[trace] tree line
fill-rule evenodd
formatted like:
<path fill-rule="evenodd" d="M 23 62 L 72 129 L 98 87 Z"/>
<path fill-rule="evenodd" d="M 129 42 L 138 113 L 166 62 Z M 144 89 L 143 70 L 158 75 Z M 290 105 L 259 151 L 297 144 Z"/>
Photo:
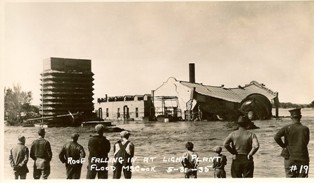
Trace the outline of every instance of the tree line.
<path fill-rule="evenodd" d="M 312 103 L 306 104 L 296 104 L 289 102 L 282 102 L 279 104 L 279 108 L 314 108 L 314 101 L 310 102 Z M 274 108 L 274 105 L 273 106 Z"/>

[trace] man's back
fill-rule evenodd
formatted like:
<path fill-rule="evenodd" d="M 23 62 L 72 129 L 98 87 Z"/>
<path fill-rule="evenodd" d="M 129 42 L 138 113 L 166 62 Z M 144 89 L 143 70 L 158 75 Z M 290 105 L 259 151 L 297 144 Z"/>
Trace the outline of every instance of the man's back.
<path fill-rule="evenodd" d="M 36 139 L 32 144 L 30 153 L 30 157 L 35 160 L 36 158 L 40 158 L 45 159 L 50 161 L 52 158 L 52 154 L 51 147 L 49 141 L 48 141 L 43 138 L 38 138 L 40 139 Z"/>
<path fill-rule="evenodd" d="M 219 154 L 220 155 L 216 154 L 218 155 L 214 156 L 213 163 L 213 168 L 216 169 L 224 170 L 224 168 L 227 163 L 227 159 L 225 155 Z"/>
<path fill-rule="evenodd" d="M 309 156 L 307 146 L 309 142 L 309 128 L 305 126 L 304 126 L 300 123 L 296 123 L 283 127 L 276 135 L 278 139 L 278 136 L 284 136 L 286 145 L 290 155 L 290 160 L 294 160 L 309 161 Z"/>
<path fill-rule="evenodd" d="M 199 162 L 198 161 L 198 154 L 196 152 L 192 151 L 188 151 L 184 153 L 182 157 L 183 157 L 182 163 L 184 167 L 189 168 L 197 168 Z"/>
<path fill-rule="evenodd" d="M 110 142 L 103 136 L 95 135 L 90 138 L 88 144 L 88 148 L 90 153 L 89 154 L 89 158 L 94 157 L 100 158 L 104 158 L 108 157 L 108 154 L 110 150 Z"/>
<path fill-rule="evenodd" d="M 120 140 L 114 144 L 114 153 L 115 157 L 116 155 L 120 150 L 120 147 L 125 147 L 125 150 L 127 154 L 131 157 L 135 156 L 134 155 L 134 144 L 130 141 L 127 140 L 125 141 Z"/>
<path fill-rule="evenodd" d="M 64 158 L 63 156 L 68 157 L 66 158 L 70 157 L 74 160 L 80 160 L 78 159 L 83 158 L 85 157 L 85 153 L 84 149 L 81 145 L 76 142 L 70 142 L 66 144 L 65 144 L 61 151 L 60 155 L 63 157 L 60 158 Z"/>
<path fill-rule="evenodd" d="M 28 149 L 25 145 L 19 144 L 17 145 L 11 149 L 12 159 L 15 165 L 19 164 L 20 163 L 27 158 L 28 161 Z"/>
<path fill-rule="evenodd" d="M 231 141 L 233 144 L 234 150 L 236 150 L 237 154 L 243 154 L 247 155 L 251 151 L 252 147 L 259 147 L 256 135 L 250 131 L 244 130 L 239 129 L 239 130 L 233 132 L 229 134 L 225 141 L 225 144 L 229 144 Z"/>
<path fill-rule="evenodd" d="M 25 174 L 29 172 L 28 167 L 27 169 L 27 164 L 28 160 L 29 152 L 28 148 L 24 145 L 22 144 L 18 144 L 18 145 L 11 149 L 9 160 L 10 159 L 11 168 L 12 166 L 13 168 L 13 170 L 16 171 L 21 174 Z M 22 176 L 21 177 L 22 179 Z"/>
<path fill-rule="evenodd" d="M 250 121 L 247 116 L 240 116 L 237 123 L 238 123 L 239 129 L 236 131 L 230 133 L 227 137 L 224 142 L 224 147 L 233 155 L 235 155 L 232 162 L 231 167 L 231 175 L 233 178 L 250 177 L 252 178 L 254 173 L 254 165 L 253 156 L 257 151 L 259 148 L 259 144 L 258 140 L 256 136 L 253 132 L 247 131 L 246 129 Z"/>

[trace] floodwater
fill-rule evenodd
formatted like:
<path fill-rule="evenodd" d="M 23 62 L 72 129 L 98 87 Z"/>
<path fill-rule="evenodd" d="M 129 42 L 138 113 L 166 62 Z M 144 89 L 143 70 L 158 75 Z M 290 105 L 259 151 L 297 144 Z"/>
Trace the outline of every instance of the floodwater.
<path fill-rule="evenodd" d="M 126 124 L 122 122 L 114 122 L 117 126 L 131 131 L 132 134 L 130 139 L 135 145 L 135 154 L 136 158 L 133 164 L 136 168 L 132 178 L 183 178 L 184 176 L 180 169 L 181 165 L 179 159 L 185 151 L 185 144 L 188 140 L 194 143 L 194 149 L 199 155 L 201 161 L 199 166 L 200 168 L 198 175 L 199 178 L 213 178 L 213 171 L 211 167 L 212 163 L 210 158 L 214 154 L 211 151 L 216 145 L 222 145 L 223 141 L 232 130 L 227 127 L 228 122 L 222 122 L 218 121 L 212 122 L 175 122 L 171 123 L 153 122 L 133 122 Z M 261 128 L 252 131 L 257 134 L 260 144 L 260 148 L 254 157 L 255 166 L 254 177 L 261 178 L 281 178 L 285 177 L 283 165 L 283 159 L 279 156 L 281 149 L 273 139 L 274 134 L 282 127 L 292 122 L 289 118 L 282 118 L 263 121 L 254 121 L 254 123 Z M 79 143 L 84 147 L 88 156 L 87 143 L 90 135 L 94 133 L 93 127 L 68 127 L 66 128 L 47 128 L 46 139 L 51 143 L 53 154 L 53 158 L 51 162 L 51 170 L 50 179 L 62 179 L 66 178 L 64 165 L 59 161 L 58 154 L 64 144 L 70 140 L 70 135 L 75 132 L 80 133 Z M 10 148 L 17 143 L 17 137 L 20 133 L 26 137 L 26 144 L 29 148 L 32 142 L 37 138 L 37 129 L 32 127 L 4 127 L 4 179 L 13 179 L 13 173 L 8 160 Z M 314 172 L 312 170 L 314 158 L 314 109 L 305 109 L 301 111 L 303 115 L 302 123 L 310 128 L 311 134 L 311 139 L 308 146 L 311 159 L 309 177 L 314 177 Z M 228 160 L 226 168 L 227 177 L 231 177 L 230 172 L 230 168 L 232 157 L 224 148 L 222 153 L 226 155 Z M 105 136 L 110 140 L 112 146 L 119 138 L 119 133 L 109 133 Z M 27 176 L 28 179 L 32 179 L 33 160 L 29 159 L 28 165 L 30 172 Z M 85 179 L 87 170 L 87 161 L 83 165 L 81 178 Z M 280 110 L 280 116 L 289 116 L 288 110 Z M 111 169 L 109 172 L 109 179 L 113 178 Z M 108 157 L 113 157 L 112 148 Z M 110 168 L 113 163 L 109 163 Z"/>

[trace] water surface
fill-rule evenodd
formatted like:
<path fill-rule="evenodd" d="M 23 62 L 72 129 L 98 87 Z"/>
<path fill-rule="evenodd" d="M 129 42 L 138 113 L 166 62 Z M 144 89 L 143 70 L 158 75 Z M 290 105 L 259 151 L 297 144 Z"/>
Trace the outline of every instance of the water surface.
<path fill-rule="evenodd" d="M 130 139 L 135 145 L 135 153 L 136 159 L 134 163 L 138 170 L 133 173 L 133 178 L 182 178 L 185 176 L 180 171 L 181 164 L 176 160 L 186 151 L 185 144 L 188 141 L 193 142 L 195 151 L 199 154 L 200 158 L 205 161 L 200 162 L 199 166 L 203 168 L 203 172 L 198 173 L 199 178 L 213 178 L 213 170 L 209 167 L 213 164 L 205 158 L 210 158 L 213 154 L 210 149 L 218 145 L 222 145 L 223 141 L 233 129 L 227 128 L 228 122 L 214 121 L 216 122 L 183 122 L 170 123 L 152 122 L 143 123 L 141 122 L 129 122 L 127 125 L 122 122 L 114 122 L 117 126 L 131 131 L 132 134 Z M 255 121 L 255 124 L 261 128 L 252 131 L 257 134 L 260 144 L 260 148 L 254 157 L 255 165 L 254 177 L 263 178 L 281 178 L 285 177 L 283 165 L 283 159 L 279 156 L 281 149 L 273 139 L 274 134 L 282 127 L 292 122 L 289 118 L 283 118 L 279 120 L 275 119 L 263 121 Z M 51 162 L 51 174 L 48 178 L 55 179 L 62 179 L 66 178 L 64 165 L 58 160 L 58 154 L 64 144 L 70 140 L 70 135 L 75 132 L 80 133 L 79 143 L 83 146 L 88 155 L 87 145 L 89 136 L 94 133 L 93 127 L 69 127 L 65 128 L 47 128 L 46 139 L 50 141 L 53 153 L 53 158 Z M 29 148 L 32 142 L 37 138 L 37 129 L 32 127 L 4 127 L 4 179 L 13 179 L 13 173 L 10 166 L 8 158 L 10 148 L 17 143 L 17 136 L 22 133 L 26 138 L 26 144 Z M 311 160 L 309 177 L 314 177 L 314 174 L 311 167 L 314 167 L 313 159 L 314 149 L 314 114 L 313 110 L 308 110 L 303 113 L 302 123 L 310 128 L 311 134 L 311 139 L 308 146 Z M 232 156 L 223 148 L 223 154 L 227 155 L 228 160 L 226 168 L 227 177 L 231 177 L 230 170 L 231 161 Z M 119 133 L 108 133 L 105 134 L 110 141 L 112 146 L 119 138 Z M 30 172 L 27 176 L 28 179 L 32 179 L 33 160 L 29 159 L 28 165 Z M 86 178 L 87 165 L 86 161 L 82 169 L 82 174 L 81 178 Z M 112 178 L 112 171 L 109 171 L 109 178 Z M 112 149 L 108 157 L 113 157 Z M 167 171 L 171 168 L 171 172 Z M 289 115 L 286 109 L 286 114 Z"/>

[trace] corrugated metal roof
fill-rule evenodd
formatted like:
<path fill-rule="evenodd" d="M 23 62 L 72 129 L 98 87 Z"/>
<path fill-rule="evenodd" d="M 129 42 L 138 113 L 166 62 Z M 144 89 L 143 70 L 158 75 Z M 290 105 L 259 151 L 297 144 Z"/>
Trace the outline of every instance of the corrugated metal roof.
<path fill-rule="evenodd" d="M 219 86 L 220 87 L 214 86 L 210 86 L 197 83 L 192 83 L 184 81 L 180 81 L 181 84 L 190 88 L 195 88 L 195 91 L 198 93 L 220 99 L 226 100 L 232 102 L 240 103 L 241 102 L 248 96 L 255 93 L 261 94 L 265 96 L 270 100 L 274 99 L 276 97 L 276 93 L 265 87 L 264 85 L 259 83 L 255 81 L 253 81 L 249 84 L 244 86 L 245 87 L 231 88 L 226 88 Z"/>

